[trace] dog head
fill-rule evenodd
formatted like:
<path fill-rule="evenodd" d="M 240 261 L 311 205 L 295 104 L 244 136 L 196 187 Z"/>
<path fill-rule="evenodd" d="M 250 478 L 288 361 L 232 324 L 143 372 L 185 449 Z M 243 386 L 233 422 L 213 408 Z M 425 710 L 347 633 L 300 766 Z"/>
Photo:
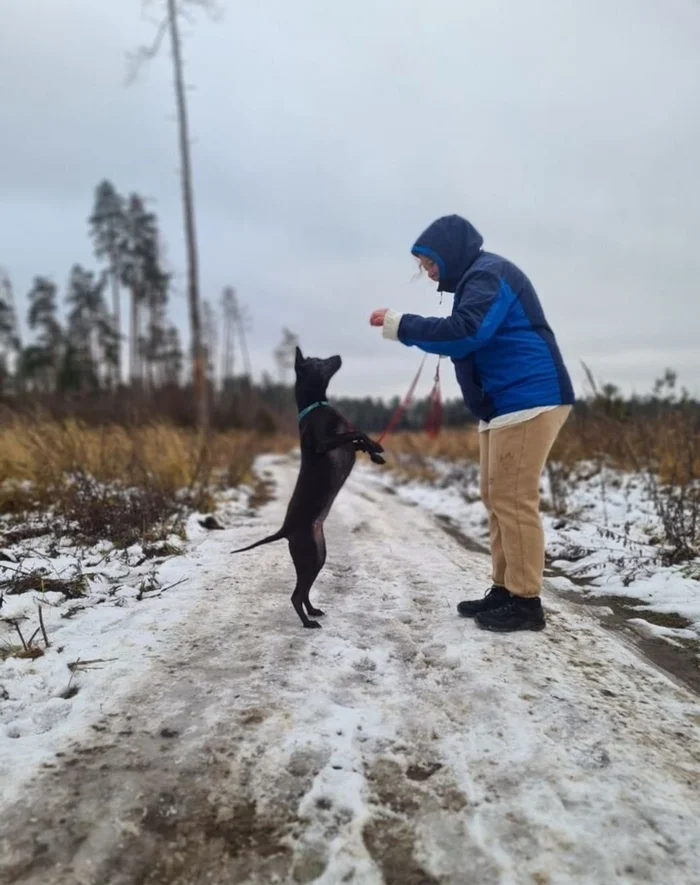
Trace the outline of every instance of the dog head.
<path fill-rule="evenodd" d="M 295 355 L 295 368 L 297 388 L 310 392 L 318 392 L 321 396 L 325 391 L 331 379 L 341 367 L 342 363 L 341 357 L 337 355 L 325 358 L 304 357 L 298 346 Z"/>

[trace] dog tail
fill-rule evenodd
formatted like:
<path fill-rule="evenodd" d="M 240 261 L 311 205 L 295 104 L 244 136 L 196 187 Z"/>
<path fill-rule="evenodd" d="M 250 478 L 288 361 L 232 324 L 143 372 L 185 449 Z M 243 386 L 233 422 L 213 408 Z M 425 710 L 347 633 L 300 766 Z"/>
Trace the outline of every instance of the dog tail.
<path fill-rule="evenodd" d="M 283 527 L 277 531 L 277 532 L 243 548 L 237 549 L 231 552 L 234 554 L 251 550 L 255 548 L 281 539 L 287 536 L 284 525 Z"/>

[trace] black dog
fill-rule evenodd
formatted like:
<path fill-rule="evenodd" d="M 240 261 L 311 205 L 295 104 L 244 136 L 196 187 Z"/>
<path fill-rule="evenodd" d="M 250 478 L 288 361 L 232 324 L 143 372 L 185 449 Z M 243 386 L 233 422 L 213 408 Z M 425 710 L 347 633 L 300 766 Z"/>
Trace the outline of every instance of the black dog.
<path fill-rule="evenodd" d="M 335 498 L 347 479 L 354 465 L 357 451 L 367 452 L 374 463 L 384 464 L 383 447 L 349 425 L 347 421 L 325 401 L 327 385 L 343 363 L 338 355 L 326 359 L 304 358 L 297 346 L 295 362 L 296 381 L 295 392 L 299 415 L 301 454 L 300 472 L 282 527 L 274 534 L 233 553 L 242 552 L 283 538 L 287 539 L 297 575 L 297 581 L 291 601 L 304 626 L 310 628 L 320 628 L 319 622 L 308 618 L 303 606 L 311 617 L 323 616 L 322 610 L 313 607 L 309 600 L 309 591 L 327 559 L 323 525 Z"/>

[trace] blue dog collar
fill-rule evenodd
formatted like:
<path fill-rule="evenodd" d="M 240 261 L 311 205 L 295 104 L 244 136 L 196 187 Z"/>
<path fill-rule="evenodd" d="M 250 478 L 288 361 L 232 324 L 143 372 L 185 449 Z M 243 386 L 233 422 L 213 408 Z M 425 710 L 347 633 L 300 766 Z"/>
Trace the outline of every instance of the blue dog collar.
<path fill-rule="evenodd" d="M 320 401 L 312 404 L 301 411 L 298 415 L 298 421 L 300 422 L 310 413 L 317 408 L 323 406 L 327 406 L 330 404 L 326 401 Z"/>

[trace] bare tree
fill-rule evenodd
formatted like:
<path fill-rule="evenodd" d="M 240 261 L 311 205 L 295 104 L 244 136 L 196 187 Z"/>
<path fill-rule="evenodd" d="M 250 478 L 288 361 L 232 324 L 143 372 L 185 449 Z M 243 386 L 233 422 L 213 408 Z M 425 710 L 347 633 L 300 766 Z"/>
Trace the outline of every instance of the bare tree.
<path fill-rule="evenodd" d="M 222 377 L 226 381 L 234 378 L 235 350 L 234 339 L 237 335 L 243 363 L 243 374 L 250 380 L 252 376 L 252 369 L 246 339 L 246 333 L 250 327 L 250 317 L 246 306 L 239 303 L 235 288 L 228 286 L 223 289 L 221 301 L 223 321 Z"/>
<path fill-rule="evenodd" d="M 282 331 L 282 339 L 280 343 L 273 353 L 278 369 L 280 384 L 286 385 L 289 372 L 293 368 L 295 359 L 295 352 L 299 342 L 298 336 L 285 327 Z"/>
<path fill-rule="evenodd" d="M 243 362 L 244 374 L 248 381 L 252 383 L 252 368 L 246 338 L 246 333 L 250 331 L 251 321 L 247 306 L 240 304 L 234 291 L 233 307 L 235 323 L 238 335 Z"/>
<path fill-rule="evenodd" d="M 141 63 L 156 56 L 166 34 L 170 36 L 173 64 L 175 97 L 178 121 L 179 147 L 181 163 L 181 180 L 188 269 L 188 296 L 191 332 L 192 366 L 198 425 L 202 429 L 207 429 L 209 422 L 209 409 L 207 399 L 206 370 L 206 360 L 202 338 L 198 264 L 198 255 L 195 220 L 188 116 L 184 82 L 180 30 L 180 17 L 185 14 L 186 6 L 197 6 L 212 10 L 212 5 L 206 0 L 165 0 L 165 15 L 158 28 L 153 42 L 150 46 L 140 48 L 133 58 L 132 76 L 136 73 Z"/>
<path fill-rule="evenodd" d="M 235 358 L 234 334 L 235 328 L 235 291 L 232 287 L 228 286 L 222 291 L 221 304 L 223 323 L 223 340 L 221 374 L 223 385 L 230 381 L 234 378 Z"/>
<path fill-rule="evenodd" d="M 215 389 L 217 385 L 217 377 L 218 329 L 218 318 L 215 310 L 209 300 L 204 299 L 202 303 L 203 327 L 203 344 L 205 355 L 205 361 L 207 377 Z"/>

